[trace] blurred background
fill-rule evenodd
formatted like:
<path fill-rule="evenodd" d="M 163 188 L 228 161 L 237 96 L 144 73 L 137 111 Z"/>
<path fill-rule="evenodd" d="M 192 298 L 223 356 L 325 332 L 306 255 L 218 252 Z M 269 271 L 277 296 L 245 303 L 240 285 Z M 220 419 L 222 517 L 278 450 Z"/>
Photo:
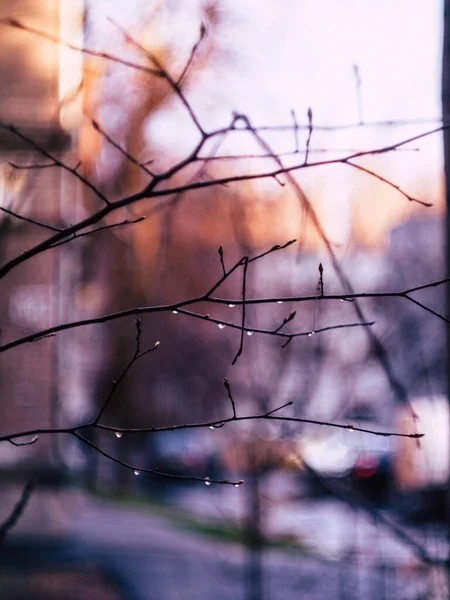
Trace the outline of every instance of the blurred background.
<path fill-rule="evenodd" d="M 1 520 L 6 522 L 28 480 L 35 486 L 21 517 L 1 545 L 0 588 L 5 598 L 114 598 L 406 598 L 447 598 L 443 561 L 448 554 L 449 411 L 447 397 L 446 322 L 428 311 L 391 293 L 445 278 L 445 201 L 442 135 L 438 131 L 384 154 L 377 153 L 354 160 L 431 207 L 409 201 L 394 187 L 348 164 L 319 165 L 292 172 L 324 226 L 322 236 L 285 177 L 245 181 L 144 200 L 112 213 L 101 226 L 146 216 L 145 221 L 88 235 L 23 262 L 1 281 L 1 344 L 57 324 L 140 306 L 171 304 L 205 293 L 223 274 L 217 249 L 221 245 L 227 269 L 243 256 L 254 256 L 295 238 L 297 242 L 248 266 L 247 298 L 318 297 L 319 263 L 323 266 L 324 294 L 347 294 L 343 274 L 357 292 L 388 293 L 360 301 L 364 317 L 376 325 L 319 332 L 324 327 L 359 322 L 353 301 L 284 302 L 247 306 L 247 328 L 274 330 L 295 310 L 283 332 L 310 332 L 283 347 L 279 338 L 249 331 L 241 358 L 230 366 L 239 346 L 239 331 L 170 311 L 142 316 L 142 347 L 161 346 L 133 367 L 114 395 L 101 421 L 116 428 L 160 427 L 228 418 L 232 413 L 222 378 L 230 380 L 238 415 L 262 414 L 293 401 L 284 416 L 347 424 L 370 430 L 426 433 L 420 441 L 302 423 L 260 420 L 147 435 L 89 430 L 89 441 L 125 462 L 185 477 L 246 480 L 239 488 L 134 473 L 66 435 L 43 435 L 29 447 L 0 443 Z M 398 143 L 441 126 L 440 87 L 444 7 L 438 0 L 384 2 L 284 0 L 280 2 L 180 1 L 14 0 L 0 4 L 0 19 L 17 18 L 26 28 L 1 24 L 0 119 L 22 130 L 36 146 L 1 128 L 0 135 L 0 254 L 2 264 L 50 235 L 35 221 L 65 228 L 102 207 L 100 199 L 67 170 L 33 167 L 49 163 L 40 148 L 78 171 L 112 201 L 143 189 L 150 177 L 116 146 L 158 174 L 186 158 L 200 139 L 186 109 L 163 78 L 73 48 L 86 48 L 149 67 L 149 59 L 122 31 L 144 46 L 177 79 L 205 29 L 182 88 L 205 130 L 229 126 L 234 113 L 245 114 L 284 166 L 327 161 Z M 19 431 L 73 426 L 94 417 L 133 355 L 136 335 L 133 317 L 76 329 L 4 352 L 0 365 L 0 436 Z M 166 185 L 170 186 L 274 170 L 276 163 L 250 132 L 238 127 L 202 152 L 208 160 L 193 162 Z M 198 310 L 223 323 L 241 324 L 241 308 L 230 305 L 202 305 Z M 413 297 L 441 315 L 446 311 L 445 286 L 418 291 Z M 238 272 L 214 293 L 222 298 L 241 299 L 242 280 Z M 18 220 L 8 210 L 36 221 Z"/>

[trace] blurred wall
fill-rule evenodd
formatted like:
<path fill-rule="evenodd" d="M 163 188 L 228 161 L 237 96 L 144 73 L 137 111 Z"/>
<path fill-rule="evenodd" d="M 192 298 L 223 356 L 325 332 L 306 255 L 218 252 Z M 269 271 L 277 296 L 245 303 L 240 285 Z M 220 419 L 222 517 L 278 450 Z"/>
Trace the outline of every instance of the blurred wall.
<path fill-rule="evenodd" d="M 0 51 L 2 58 L 0 65 L 0 122 L 11 123 L 40 146 L 60 157 L 70 143 L 69 135 L 61 129 L 59 121 L 59 93 L 60 51 L 59 46 L 28 31 L 2 24 L 0 32 Z M 23 430 L 48 427 L 53 424 L 58 392 L 56 385 L 56 374 L 58 367 L 57 342 L 53 337 L 17 348 L 0 355 L 0 435 Z M 57 277 L 59 261 L 57 252 L 49 251 L 25 263 L 8 274 L 0 283 L 0 314 L 1 344 L 56 323 L 58 316 L 58 302 Z M 13 134 L 0 130 L 0 204 L 23 215 L 58 226 L 60 217 L 61 170 L 52 168 L 41 170 L 21 170 L 10 167 L 8 161 L 21 165 L 48 162 L 31 146 Z M 60 29 L 60 2 L 56 0 L 12 0 L 0 4 L 0 19 L 11 18 L 58 37 Z M 5 262 L 48 236 L 48 230 L 0 213 L 0 262 Z M 18 471 L 20 465 L 30 464 L 48 466 L 51 439 L 43 437 L 34 446 L 17 448 L 5 443 L 0 445 L 0 468 Z"/>

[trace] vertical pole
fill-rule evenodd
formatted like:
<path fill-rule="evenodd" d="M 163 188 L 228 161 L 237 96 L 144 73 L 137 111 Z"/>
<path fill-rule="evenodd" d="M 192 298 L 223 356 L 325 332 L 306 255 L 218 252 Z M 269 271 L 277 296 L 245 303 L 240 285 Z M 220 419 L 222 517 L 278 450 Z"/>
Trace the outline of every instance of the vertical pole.
<path fill-rule="evenodd" d="M 450 124 L 450 0 L 444 0 L 443 56 L 442 57 L 442 114 L 444 125 Z M 450 130 L 446 129 L 443 134 L 444 144 L 446 203 L 447 216 L 446 219 L 446 276 L 449 277 L 450 273 L 450 219 L 449 215 L 450 207 Z M 447 534 L 450 547 L 450 477 L 447 484 Z M 447 373 L 450 373 L 450 358 L 449 341 L 447 335 Z M 447 558 L 447 564 L 448 578 L 447 583 L 450 590 L 450 549 Z M 450 289 L 447 285 L 447 317 L 449 313 L 450 299 Z M 447 380 L 447 395 L 450 386 Z"/>
<path fill-rule="evenodd" d="M 263 577 L 262 554 L 261 513 L 260 484 L 260 473 L 256 465 L 255 465 L 248 477 L 246 487 L 248 496 L 246 538 L 247 554 L 246 574 L 247 600 L 263 600 Z"/>

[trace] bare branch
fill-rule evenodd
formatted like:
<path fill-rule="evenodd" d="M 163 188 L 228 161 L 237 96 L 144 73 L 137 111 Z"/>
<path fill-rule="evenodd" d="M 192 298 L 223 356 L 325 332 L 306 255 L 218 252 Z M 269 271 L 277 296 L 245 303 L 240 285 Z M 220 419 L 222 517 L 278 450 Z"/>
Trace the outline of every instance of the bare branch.
<path fill-rule="evenodd" d="M 141 162 L 131 155 L 109 136 L 100 125 L 96 120 L 92 120 L 92 124 L 93 128 L 97 131 L 115 148 L 129 161 L 134 164 L 142 170 L 147 174 L 153 178 L 154 174 Z"/>
<path fill-rule="evenodd" d="M 75 233 L 68 238 L 56 243 L 51 246 L 51 248 L 55 248 L 73 241 L 73 240 L 81 238 L 95 234 L 99 232 L 120 227 L 139 223 L 146 220 L 147 216 L 141 216 L 134 219 L 126 219 L 122 221 L 102 226 L 85 232 L 79 233 Z"/>
<path fill-rule="evenodd" d="M 107 205 L 95 213 L 38 244 L 12 259 L 0 267 L 0 279 L 20 264 L 49 249 L 59 242 L 88 227 L 98 222 L 112 211 L 132 204 L 146 198 L 167 196 L 186 191 L 219 185 L 226 183 L 266 178 L 288 173 L 303 168 L 328 164 L 334 164 L 371 154 L 379 154 L 392 151 L 413 141 L 446 129 L 450 126 L 444 126 L 397 143 L 392 145 L 363 152 L 358 152 L 344 158 L 298 165 L 286 168 L 281 167 L 274 171 L 257 174 L 250 174 L 220 178 L 208 181 L 200 181 L 179 186 L 174 188 L 156 189 L 159 184 L 167 180 L 197 159 L 199 153 L 207 140 L 232 130 L 237 119 L 235 115 L 229 127 L 217 130 L 206 135 L 193 150 L 190 155 L 164 173 L 156 176 L 142 191 Z M 52 160 L 52 156 L 48 155 Z"/>
<path fill-rule="evenodd" d="M 134 434 L 164 432 L 188 429 L 209 428 L 218 428 L 232 422 L 256 420 L 273 420 L 287 422 L 309 424 L 355 431 L 383 437 L 398 437 L 416 439 L 424 437 L 424 433 L 407 433 L 392 431 L 386 431 L 364 428 L 351 424 L 341 424 L 337 422 L 297 417 L 288 417 L 274 416 L 274 413 L 292 404 L 292 402 L 288 402 L 266 413 L 257 413 L 244 416 L 233 416 L 217 420 L 158 427 L 128 428 L 106 425 L 93 421 L 66 428 L 59 428 L 39 429 L 17 432 L 11 434 L 0 436 L 0 442 L 10 441 L 20 437 L 62 434 L 79 435 L 79 431 L 96 428 L 100 430 L 123 434 Z"/>
<path fill-rule="evenodd" d="M 295 111 L 291 108 L 291 114 L 293 123 L 294 131 L 294 135 L 295 147 L 294 154 L 300 153 L 299 152 L 299 145 L 298 132 L 299 128 L 296 117 Z"/>
<path fill-rule="evenodd" d="M 274 413 L 279 411 L 288 406 L 294 405 L 292 401 L 290 401 L 286 403 L 266 413 L 265 416 L 267 418 L 273 415 Z"/>
<path fill-rule="evenodd" d="M 133 365 L 141 358 L 145 356 L 149 353 L 157 350 L 160 345 L 160 341 L 156 342 L 154 346 L 144 351 L 141 351 L 140 344 L 142 332 L 142 326 L 141 321 L 138 317 L 135 321 L 136 331 L 136 341 L 135 352 L 118 379 L 112 382 L 112 387 L 110 393 L 106 398 L 92 424 L 97 425 L 108 407 L 112 399 L 117 388 L 123 381 Z"/>
<path fill-rule="evenodd" d="M 289 316 L 284 318 L 282 323 L 281 324 L 278 328 L 273 331 L 276 333 L 278 333 L 286 324 L 294 319 L 296 315 L 296 311 L 294 311 L 290 313 Z"/>
<path fill-rule="evenodd" d="M 319 280 L 317 290 L 317 294 L 320 298 L 324 296 L 324 290 L 323 271 L 323 266 L 320 262 L 318 267 L 319 273 Z"/>
<path fill-rule="evenodd" d="M 240 486 L 243 482 L 243 480 L 233 481 L 226 479 L 220 480 L 207 477 L 201 477 L 178 475 L 164 472 L 154 469 L 133 465 L 121 460 L 109 453 L 105 451 L 95 444 L 80 434 L 75 431 L 69 432 L 76 438 L 106 458 L 132 471 L 136 475 L 144 473 L 161 476 L 161 477 L 179 480 L 203 482 L 208 485 L 213 484 Z"/>
<path fill-rule="evenodd" d="M 342 324 L 336 325 L 305 331 L 293 333 L 285 333 L 275 329 L 266 329 L 251 327 L 242 327 L 242 324 L 240 325 L 221 319 L 214 318 L 208 314 L 206 315 L 189 311 L 181 308 L 177 305 L 176 312 L 184 315 L 217 324 L 220 328 L 228 327 L 232 329 L 238 329 L 245 332 L 249 335 L 255 333 L 276 336 L 284 338 L 309 337 L 314 334 L 339 329 L 358 327 L 370 327 L 374 325 L 374 321 L 369 322 Z M 2 352 L 2 348 L 0 345 L 0 352 Z"/>
<path fill-rule="evenodd" d="M 163 77 L 162 73 L 157 70 L 138 64 L 104 52 L 101 52 L 78 46 L 65 42 L 58 37 L 41 31 L 22 23 L 15 19 L 9 18 L 0 19 L 0 25 L 4 25 L 26 31 L 75 51 L 80 53 L 99 58 L 141 71 L 145 72 L 157 77 Z"/>
<path fill-rule="evenodd" d="M 117 23 L 111 19 L 109 19 L 121 32 L 125 40 L 135 46 L 142 54 L 150 59 L 156 67 L 158 72 L 162 74 L 185 107 L 192 121 L 201 135 L 202 139 L 206 139 L 207 135 L 194 112 L 192 107 L 186 98 L 178 83 L 174 80 L 166 68 L 162 65 L 157 57 L 136 40 L 122 27 Z"/>
<path fill-rule="evenodd" d="M 225 377 L 223 381 L 224 385 L 226 389 L 232 406 L 233 418 L 235 419 L 237 418 L 235 402 L 232 396 L 231 387 L 229 382 L 227 378 Z"/>
<path fill-rule="evenodd" d="M 310 143 L 312 135 L 313 129 L 313 125 L 312 121 L 313 115 L 312 110 L 309 106 L 307 113 L 308 119 L 308 138 L 307 136 L 305 155 L 304 162 L 305 166 L 308 163 L 308 159 L 310 147 Z"/>
<path fill-rule="evenodd" d="M 260 159 L 273 159 L 272 155 L 267 153 L 259 153 L 255 154 L 236 154 L 220 155 L 213 157 L 207 157 L 199 156 L 196 160 L 200 161 L 207 160 L 212 162 L 223 161 L 236 161 Z M 309 154 L 330 154 L 343 153 L 352 154 L 362 152 L 365 150 L 361 148 L 346 148 L 340 147 L 338 148 L 329 147 L 325 148 L 309 148 Z M 294 156 L 304 154 L 306 154 L 306 150 L 300 149 L 296 151 L 277 152 L 277 156 L 281 158 Z M 420 148 L 398 148 L 392 152 L 419 152 Z"/>
<path fill-rule="evenodd" d="M 10 530 L 15 526 L 22 515 L 28 503 L 34 488 L 34 483 L 30 480 L 24 487 L 20 497 L 13 508 L 10 514 L 6 519 L 0 526 L 0 546 L 3 544 Z"/>
<path fill-rule="evenodd" d="M 36 163 L 25 165 L 20 165 L 11 161 L 8 161 L 8 164 L 12 167 L 17 170 L 42 170 L 48 168 L 53 168 L 57 166 L 54 162 L 50 163 Z"/>
<path fill-rule="evenodd" d="M 0 211 L 13 217 L 18 220 L 21 220 L 27 222 L 45 229 L 58 232 L 62 231 L 62 229 L 47 223 L 42 222 L 36 219 L 29 217 L 27 217 L 14 211 L 3 206 L 0 206 Z"/>
<path fill-rule="evenodd" d="M 383 146 L 378 148 L 356 152 L 346 156 L 332 159 L 298 164 L 287 167 L 283 165 L 274 170 L 265 172 L 230 176 L 218 178 L 208 181 L 200 181 L 183 186 L 179 186 L 175 188 L 167 188 L 163 190 L 155 190 L 152 195 L 156 197 L 170 195 L 177 192 L 199 189 L 236 182 L 273 178 L 283 174 L 285 175 L 302 169 L 337 164 L 344 164 L 356 158 L 373 155 L 389 153 L 394 151 L 409 143 L 448 129 L 450 125 L 446 125 L 418 135 L 417 135 L 388 146 Z M 220 133 L 223 134 L 224 129 L 208 134 L 209 138 Z M 279 156 L 272 153 L 272 158 Z M 252 132 L 258 131 L 254 127 Z"/>
<path fill-rule="evenodd" d="M 87 179 L 77 171 L 78 165 L 74 168 L 70 167 L 65 163 L 49 152 L 27 135 L 20 131 L 18 128 L 11 124 L 0 123 L 0 128 L 10 132 L 24 141 L 31 147 L 37 151 L 43 156 L 47 158 L 53 162 L 55 166 L 59 167 L 71 174 L 80 181 L 108 206 L 111 203 L 101 191 Z"/>
<path fill-rule="evenodd" d="M 224 255 L 222 246 L 220 245 L 218 249 L 218 253 L 220 258 L 220 262 L 222 267 L 224 277 L 225 277 L 227 273 L 226 270 L 224 263 Z"/>
<path fill-rule="evenodd" d="M 273 252 L 284 249 L 295 243 L 297 241 L 296 239 L 292 239 L 282 245 L 277 244 L 275 245 L 267 251 L 255 256 L 248 260 L 249 263 L 259 260 L 265 256 Z"/>
<path fill-rule="evenodd" d="M 243 265 L 242 258 L 203 295 L 188 299 L 174 304 L 144 307 L 137 307 L 126 310 L 91 318 L 61 324 L 14 340 L 0 346 L 0 354 L 14 347 L 41 339 L 46 336 L 67 330 L 94 324 L 106 322 L 135 315 L 162 312 L 177 311 L 192 317 L 206 320 L 218 324 L 225 324 L 231 328 L 242 329 L 242 325 L 238 325 L 222 320 L 184 310 L 183 307 L 191 306 L 203 302 L 228 305 L 243 305 L 244 301 L 240 299 L 228 299 L 213 297 L 212 293 L 238 268 Z M 301 296 L 245 299 L 246 305 L 271 304 L 282 302 L 289 302 L 293 303 L 338 300 L 348 301 L 365 298 L 404 298 L 415 303 L 424 308 L 423 305 L 409 296 L 413 292 L 443 285 L 449 282 L 450 278 L 440 280 L 398 292 L 374 292 L 334 294 L 319 296 Z M 244 331 L 254 332 L 290 338 L 308 335 L 312 332 L 284 333 L 272 330 L 249 328 L 244 327 Z M 341 328 L 361 326 L 366 327 L 372 326 L 375 322 L 363 321 L 364 322 L 337 325 L 316 329 L 315 333 Z M 443 316 L 429 309 L 428 311 L 445 320 Z M 271 251 L 259 255 L 260 258 L 264 256 Z M 249 264 L 258 257 L 248 260 Z"/>
<path fill-rule="evenodd" d="M 415 299 L 406 294 L 402 296 L 404 297 L 413 303 L 420 307 L 427 312 L 433 315 L 446 322 L 446 323 L 450 323 L 450 319 L 446 318 L 445 316 L 441 314 Z"/>
<path fill-rule="evenodd" d="M 201 23 L 199 39 L 195 44 L 192 49 L 188 60 L 181 74 L 176 83 L 176 84 L 180 88 L 191 66 L 198 49 L 202 41 L 207 34 L 207 29 L 204 23 Z"/>
<path fill-rule="evenodd" d="M 244 258 L 243 268 L 242 291 L 242 322 L 241 329 L 240 344 L 237 352 L 231 364 L 234 365 L 239 357 L 243 353 L 244 337 L 245 328 L 246 308 L 245 302 L 246 298 L 246 285 L 247 281 L 248 257 Z"/>
<path fill-rule="evenodd" d="M 7 440 L 13 445 L 17 447 L 27 446 L 32 445 L 38 441 L 39 437 L 40 436 L 34 435 L 30 440 L 22 442 L 17 442 L 12 439 Z"/>
<path fill-rule="evenodd" d="M 430 207 L 434 204 L 427 202 L 423 201 L 415 198 L 406 193 L 402 188 L 394 183 L 371 170 L 348 160 L 342 162 L 372 176 L 393 188 L 401 194 L 409 201 L 418 203 L 425 207 Z"/>

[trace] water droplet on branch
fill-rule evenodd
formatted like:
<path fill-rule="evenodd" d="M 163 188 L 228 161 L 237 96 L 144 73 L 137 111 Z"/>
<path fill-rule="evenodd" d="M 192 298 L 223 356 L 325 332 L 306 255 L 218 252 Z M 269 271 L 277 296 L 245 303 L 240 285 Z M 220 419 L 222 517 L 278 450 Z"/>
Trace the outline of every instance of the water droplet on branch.
<path fill-rule="evenodd" d="M 218 326 L 219 329 L 223 329 L 227 326 L 225 324 L 221 323 L 219 323 Z"/>
<path fill-rule="evenodd" d="M 254 332 L 252 331 L 247 331 L 247 335 L 250 336 L 252 336 Z"/>
<path fill-rule="evenodd" d="M 140 470 L 136 469 L 135 471 L 134 469 L 134 475 L 138 476 L 140 474 Z"/>
<path fill-rule="evenodd" d="M 122 432 L 116 431 L 114 434 L 116 438 L 120 439 L 122 436 L 123 435 Z"/>
<path fill-rule="evenodd" d="M 204 483 L 206 484 L 204 485 L 210 486 L 211 484 L 210 478 L 208 477 L 206 477 Z"/>

